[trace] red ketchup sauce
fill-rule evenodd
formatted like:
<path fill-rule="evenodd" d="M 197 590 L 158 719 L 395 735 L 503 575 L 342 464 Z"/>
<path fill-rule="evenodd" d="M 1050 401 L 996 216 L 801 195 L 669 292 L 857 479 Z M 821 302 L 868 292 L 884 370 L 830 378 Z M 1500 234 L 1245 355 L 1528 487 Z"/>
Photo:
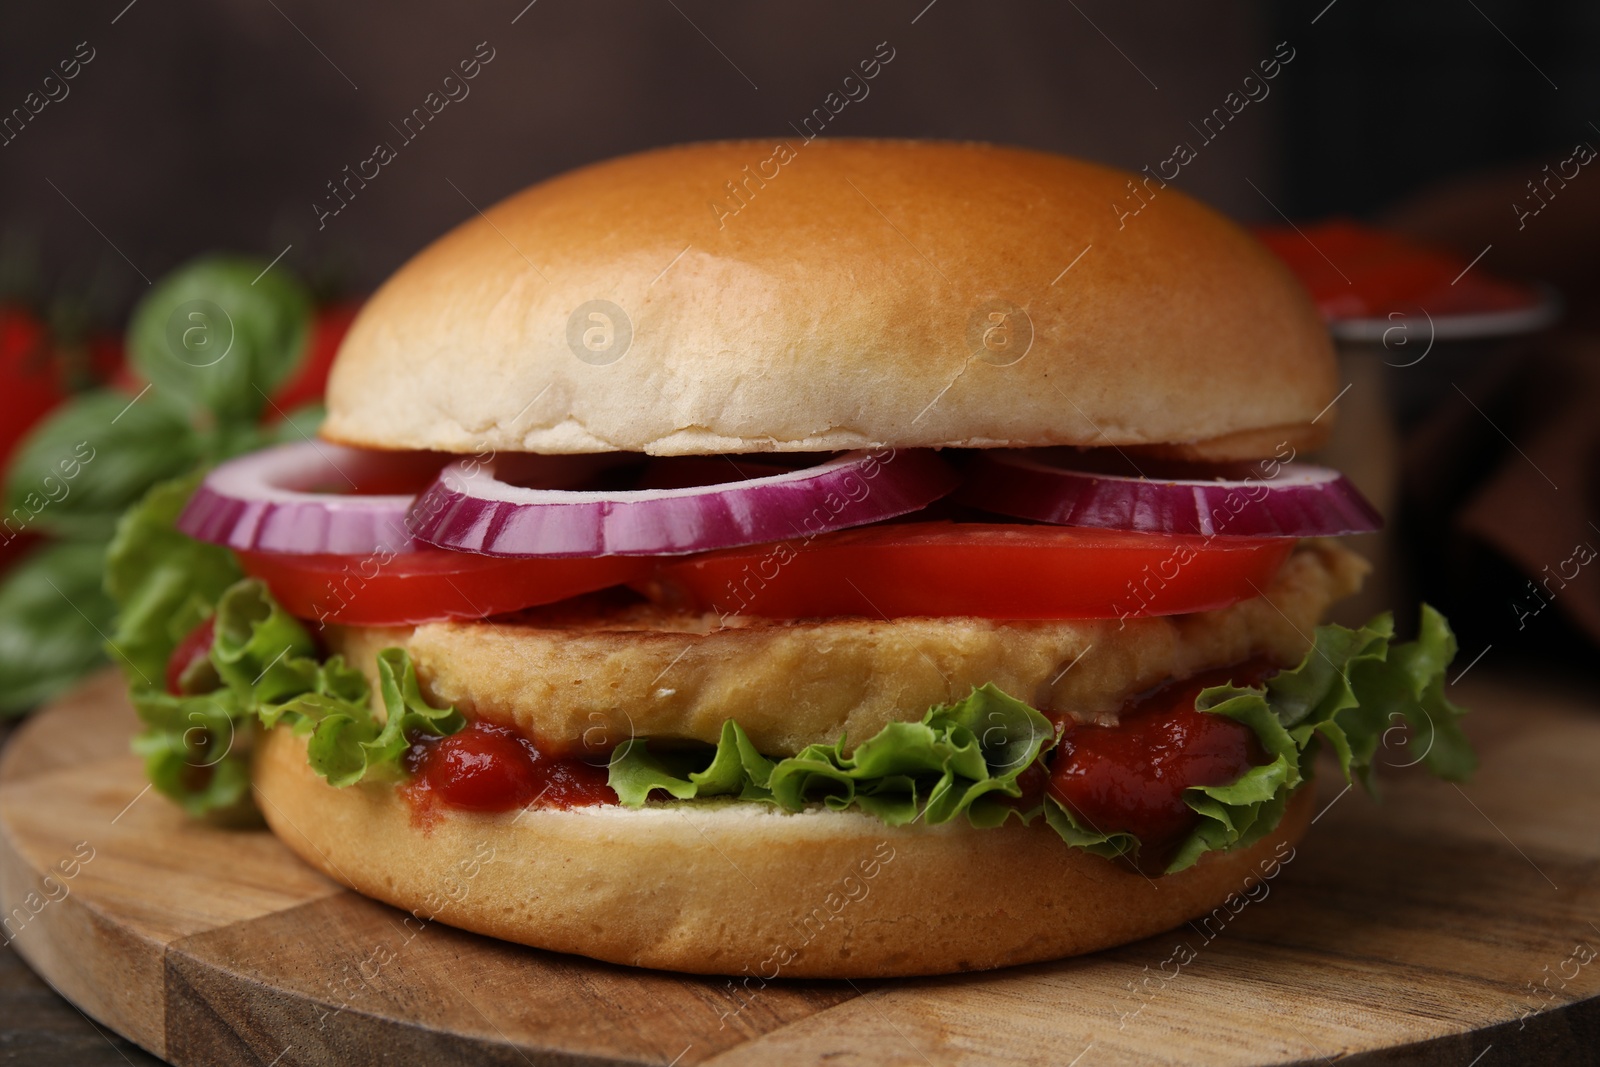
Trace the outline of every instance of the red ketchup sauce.
<path fill-rule="evenodd" d="M 479 812 L 501 812 L 533 806 L 562 808 L 617 803 L 618 798 L 607 784 L 607 769 L 578 759 L 555 757 L 542 753 L 534 743 L 510 727 L 484 722 L 471 722 L 463 731 L 441 738 L 419 734 L 402 760 L 413 781 L 403 789 L 420 817 L 435 805 Z"/>
<path fill-rule="evenodd" d="M 1192 786 L 1229 784 L 1252 767 L 1269 761 L 1252 729 L 1224 716 L 1196 710 L 1195 701 L 1202 689 L 1221 684 L 1258 685 L 1277 670 L 1265 661 L 1254 660 L 1234 667 L 1207 672 L 1183 681 L 1170 683 L 1133 699 L 1124 707 L 1115 726 L 1068 724 L 1053 754 L 1047 789 L 1085 824 L 1103 832 L 1124 831 L 1137 835 L 1141 843 L 1140 866 L 1161 870 L 1171 852 L 1196 825 L 1200 817 L 1183 802 L 1184 791 Z"/>

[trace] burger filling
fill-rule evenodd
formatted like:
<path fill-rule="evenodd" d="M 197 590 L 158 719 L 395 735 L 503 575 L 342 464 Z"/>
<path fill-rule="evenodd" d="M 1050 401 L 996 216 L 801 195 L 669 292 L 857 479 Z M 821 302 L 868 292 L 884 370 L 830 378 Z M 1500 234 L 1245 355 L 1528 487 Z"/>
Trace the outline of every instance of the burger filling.
<path fill-rule="evenodd" d="M 107 583 L 123 605 L 113 645 L 127 662 L 152 782 L 195 814 L 228 812 L 249 804 L 249 742 L 263 728 L 304 735 L 310 769 L 338 788 L 366 782 L 403 792 L 423 829 L 447 810 L 503 814 L 535 807 L 740 803 L 864 812 L 891 825 L 1043 821 L 1070 847 L 1132 860 L 1149 872 L 1183 870 L 1209 851 L 1246 846 L 1272 830 L 1325 747 L 1345 777 L 1366 783 L 1377 752 L 1397 726 L 1409 727 L 1421 763 L 1444 777 L 1464 777 L 1474 764 L 1442 682 L 1456 646 L 1444 619 L 1425 607 L 1417 640 L 1397 644 L 1387 615 L 1357 629 L 1316 625 L 1330 603 L 1356 589 L 1365 564 L 1322 536 L 1365 529 L 1371 510 L 1331 472 L 1287 466 L 1255 478 L 1219 468 L 1164 482 L 1066 468 L 1052 450 L 971 457 L 952 465 L 929 452 L 840 456 L 812 466 L 716 456 L 679 463 L 592 461 L 565 470 L 586 483 L 552 488 L 550 470 L 476 481 L 467 461 L 370 459 L 383 494 L 312 492 L 316 472 L 271 453 L 158 489 L 122 522 Z M 432 478 L 408 496 L 406 477 Z"/>

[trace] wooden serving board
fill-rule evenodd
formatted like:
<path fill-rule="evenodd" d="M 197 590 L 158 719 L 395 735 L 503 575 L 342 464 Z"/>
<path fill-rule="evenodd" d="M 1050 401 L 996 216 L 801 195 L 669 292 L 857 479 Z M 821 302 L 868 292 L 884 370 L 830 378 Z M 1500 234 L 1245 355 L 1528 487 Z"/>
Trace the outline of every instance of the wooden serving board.
<path fill-rule="evenodd" d="M 1041 1064 L 1409 1062 L 1488 1066 L 1516 1061 L 1575 1062 L 1600 1055 L 1600 893 L 1600 707 L 1597 702 L 1484 676 L 1457 688 L 1485 766 L 1464 791 L 1411 770 L 1389 772 L 1382 806 L 1323 781 L 1318 826 L 1259 898 L 1217 927 L 1192 926 L 1092 957 L 976 975 L 876 982 L 780 982 L 739 994 L 724 980 L 635 970 L 513 946 L 440 926 L 405 927 L 402 913 L 350 893 L 306 867 L 265 831 L 226 831 L 192 822 L 145 786 L 139 761 L 126 751 L 134 720 L 114 676 L 94 680 L 20 729 L 0 757 L 0 900 L 10 946 L 88 1014 L 176 1064 L 804 1064 L 1037 1063 Z"/>

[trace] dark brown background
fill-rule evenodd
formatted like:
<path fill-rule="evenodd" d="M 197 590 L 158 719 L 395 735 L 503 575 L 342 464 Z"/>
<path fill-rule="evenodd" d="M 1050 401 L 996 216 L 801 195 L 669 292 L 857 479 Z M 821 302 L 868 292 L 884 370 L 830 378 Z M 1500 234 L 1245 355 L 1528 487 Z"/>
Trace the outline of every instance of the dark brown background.
<path fill-rule="evenodd" d="M 1250 105 L 1182 174 L 1181 186 L 1239 218 L 1275 220 L 1265 196 L 1296 217 L 1378 210 L 1440 178 L 1569 146 L 1600 113 L 1599 16 L 1582 3 L 1532 4 L 1498 0 L 1260 2 L 963 2 L 730 3 L 684 0 L 538 0 L 511 24 L 527 0 L 310 4 L 302 0 L 112 0 L 85 4 L 14 4 L 0 14 L 0 114 L 8 113 L 84 40 L 96 51 L 62 101 L 48 105 L 15 141 L 0 148 L 0 233 L 10 240 L 9 269 L 50 287 L 96 288 L 113 315 L 153 278 L 198 252 L 218 247 L 272 256 L 293 242 L 285 264 L 357 290 L 368 289 L 417 248 L 471 211 L 446 178 L 480 206 L 564 168 L 652 145 L 707 138 L 785 135 L 882 40 L 895 48 L 895 61 L 830 125 L 829 134 L 972 138 L 1037 146 L 1137 167 L 1156 162 L 1283 40 L 1297 55 L 1262 103 Z M 318 233 L 311 205 L 346 164 L 355 164 L 481 40 L 496 49 L 496 60 L 340 215 Z M 20 250 L 41 251 L 42 269 L 28 269 Z"/>

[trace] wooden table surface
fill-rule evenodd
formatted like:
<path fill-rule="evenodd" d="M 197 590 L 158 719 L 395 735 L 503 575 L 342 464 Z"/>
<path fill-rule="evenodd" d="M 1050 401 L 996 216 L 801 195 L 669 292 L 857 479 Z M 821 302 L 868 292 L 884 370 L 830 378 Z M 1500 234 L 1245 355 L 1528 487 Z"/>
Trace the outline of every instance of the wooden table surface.
<path fill-rule="evenodd" d="M 1324 800 L 1336 800 L 1266 904 L 1250 909 L 1177 981 L 1131 993 L 1141 975 L 1161 964 L 1184 930 L 1077 961 L 946 979 L 773 987 L 748 1043 L 709 1057 L 717 1063 L 1078 1063 L 1422 1063 L 1482 1067 L 1521 1062 L 1600 1062 L 1600 965 L 1572 963 L 1574 943 L 1600 946 L 1600 851 L 1600 701 L 1591 690 L 1484 671 L 1453 695 L 1479 710 L 1468 726 L 1486 761 L 1478 781 L 1460 791 L 1407 772 L 1392 775 L 1384 809 L 1323 782 Z M 254 852 L 271 857 L 273 841 L 241 842 L 244 867 L 218 873 L 231 886 L 257 886 L 233 907 L 265 911 L 258 919 L 174 942 L 165 983 L 116 970 L 99 973 L 100 1009 L 148 1019 L 179 1063 L 269 1062 L 273 1018 L 288 1026 L 299 990 L 294 950 L 339 952 L 353 930 L 369 938 L 389 911 L 349 894 L 309 893 L 289 938 L 259 895 L 304 893 L 316 879 L 294 862 L 271 887 L 250 872 Z M 583 1062 L 667 1064 L 671 1054 L 620 1055 L 621 1046 L 679 1041 L 696 1025 L 696 982 L 541 954 L 442 929 L 429 945 L 433 970 L 461 970 L 481 996 L 522 991 L 509 1001 L 485 1000 L 510 1048 L 451 1013 L 441 990 L 368 1005 L 352 1038 L 373 1061 L 423 1062 L 422 1053 L 448 1049 L 457 1029 L 497 1062 L 570 1063 L 573 1047 L 559 1053 L 536 1006 L 556 992 L 593 1000 L 584 1016 L 612 1022 L 565 1038 L 587 1044 Z M 160 1063 L 56 995 L 8 950 L 0 961 L 0 1062 L 83 1065 Z M 46 780 L 115 755 L 125 738 L 60 716 L 0 756 L 28 751 L 28 771 Z M 96 791 L 138 792 L 120 772 L 62 795 L 41 811 L 32 792 L 9 788 L 11 832 L 33 833 Z M 68 958 L 62 981 L 86 981 L 98 943 L 93 937 Z M 95 896 L 87 878 L 72 899 L 106 901 L 105 920 L 128 901 Z M 125 821 L 166 825 L 157 797 Z M 108 839 L 95 878 L 114 875 L 116 844 Z M 1532 983 L 1569 970 L 1576 975 L 1550 981 L 1550 1000 L 1536 999 Z M 103 682 L 85 697 L 102 707 L 116 685 Z M 146 871 L 148 877 L 196 877 L 187 868 Z M 673 1017 L 635 1018 L 652 1004 Z M 706 1059 L 698 1045 L 684 1063 Z"/>

